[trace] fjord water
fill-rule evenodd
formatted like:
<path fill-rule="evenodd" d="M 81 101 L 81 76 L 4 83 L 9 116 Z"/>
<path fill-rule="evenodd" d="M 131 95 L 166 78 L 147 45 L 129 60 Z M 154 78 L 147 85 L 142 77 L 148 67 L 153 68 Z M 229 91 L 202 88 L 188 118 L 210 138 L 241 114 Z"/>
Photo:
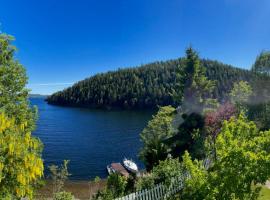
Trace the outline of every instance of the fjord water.
<path fill-rule="evenodd" d="M 141 143 L 139 138 L 139 134 L 146 125 L 153 112 L 145 111 L 109 111 L 93 109 L 64 107 L 48 105 L 43 98 L 30 98 L 31 105 L 37 105 L 39 112 L 39 117 L 36 129 L 32 134 L 38 136 L 44 144 L 43 157 L 45 164 L 45 174 L 48 174 L 48 166 L 52 164 L 61 164 L 63 160 L 70 160 L 69 171 L 73 175 L 69 178 L 77 180 L 90 180 L 97 176 L 104 178 L 107 177 L 106 166 L 112 162 L 121 162 L 124 157 L 130 158 L 137 162 L 140 168 L 144 167 L 137 157 Z"/>

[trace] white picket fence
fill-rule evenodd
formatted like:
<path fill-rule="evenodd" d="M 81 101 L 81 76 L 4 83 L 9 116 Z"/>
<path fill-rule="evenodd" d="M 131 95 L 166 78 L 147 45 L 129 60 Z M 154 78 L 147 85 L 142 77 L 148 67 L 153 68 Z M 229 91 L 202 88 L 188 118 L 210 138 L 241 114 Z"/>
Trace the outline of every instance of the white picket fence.
<path fill-rule="evenodd" d="M 134 193 L 130 194 L 126 196 L 115 199 L 116 200 L 161 200 L 165 199 L 170 196 L 175 194 L 180 191 L 183 187 L 183 177 L 181 177 L 173 180 L 169 187 L 167 185 L 167 187 L 163 184 L 162 183 L 157 185 L 153 188 L 146 190 L 138 191 Z"/>
<path fill-rule="evenodd" d="M 116 200 L 162 200 L 166 199 L 172 195 L 173 195 L 180 191 L 184 186 L 184 181 L 185 179 L 189 179 L 191 178 L 189 174 L 187 173 L 177 178 L 172 179 L 171 183 L 169 187 L 164 185 L 165 184 L 161 183 L 157 185 L 153 188 L 146 190 L 138 191 L 134 193 L 132 193 L 126 196 L 115 199 Z M 203 160 L 203 168 L 207 170 L 210 167 L 211 163 L 211 159 L 207 158 Z"/>

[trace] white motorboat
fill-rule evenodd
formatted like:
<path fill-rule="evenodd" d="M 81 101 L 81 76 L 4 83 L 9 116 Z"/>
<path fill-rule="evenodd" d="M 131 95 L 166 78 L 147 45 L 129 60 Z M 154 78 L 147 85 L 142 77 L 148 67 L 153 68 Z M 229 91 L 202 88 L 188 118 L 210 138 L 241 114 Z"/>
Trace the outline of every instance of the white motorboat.
<path fill-rule="evenodd" d="M 133 173 L 137 173 L 138 172 L 138 168 L 136 164 L 131 160 L 125 158 L 123 161 L 123 164 L 125 168 L 129 171 Z"/>
<path fill-rule="evenodd" d="M 107 165 L 107 171 L 109 175 L 113 173 L 114 173 L 114 171 L 111 166 L 112 165 Z"/>

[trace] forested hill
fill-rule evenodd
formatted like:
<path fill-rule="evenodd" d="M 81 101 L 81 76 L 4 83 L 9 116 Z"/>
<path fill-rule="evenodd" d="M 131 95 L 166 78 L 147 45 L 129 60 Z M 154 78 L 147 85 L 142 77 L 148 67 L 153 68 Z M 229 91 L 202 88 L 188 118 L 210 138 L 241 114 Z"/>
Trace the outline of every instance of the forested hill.
<path fill-rule="evenodd" d="M 154 108 L 158 105 L 173 105 L 174 103 L 171 95 L 174 89 L 175 83 L 175 74 L 176 66 L 183 66 L 183 59 L 177 59 L 164 62 L 157 62 L 134 68 L 120 69 L 116 71 L 99 74 L 96 75 L 79 82 L 64 90 L 53 94 L 47 98 L 47 102 L 50 104 L 69 106 L 97 107 L 104 108 Z M 206 60 L 201 60 L 203 66 L 206 67 L 206 72 L 208 77 L 213 80 L 217 80 L 216 84 L 217 86 L 213 94 L 214 97 L 220 100 L 226 99 L 227 93 L 232 88 L 234 81 L 244 80 L 251 82 L 257 77 L 250 71 L 237 68 L 216 61 Z"/>

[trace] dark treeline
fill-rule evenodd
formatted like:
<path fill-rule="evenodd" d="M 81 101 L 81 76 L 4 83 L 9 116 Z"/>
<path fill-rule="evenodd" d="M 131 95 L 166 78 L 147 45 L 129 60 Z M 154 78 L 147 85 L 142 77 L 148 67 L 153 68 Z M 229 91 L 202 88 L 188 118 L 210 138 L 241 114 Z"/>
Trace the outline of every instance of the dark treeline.
<path fill-rule="evenodd" d="M 106 108 L 154 108 L 158 105 L 162 106 L 167 105 L 175 105 L 172 95 L 173 94 L 176 80 L 176 67 L 184 64 L 183 59 L 177 59 L 164 62 L 157 62 L 134 68 L 120 69 L 116 71 L 99 74 L 81 81 L 62 91 L 55 93 L 47 98 L 48 103 L 57 105 Z M 228 93 L 233 87 L 233 83 L 242 80 L 254 83 L 258 80 L 257 75 L 248 70 L 241 69 L 215 61 L 207 60 L 201 60 L 202 64 L 206 69 L 206 74 L 209 79 L 216 80 L 216 87 L 213 92 L 213 97 L 218 99 L 219 101 L 226 100 Z"/>

